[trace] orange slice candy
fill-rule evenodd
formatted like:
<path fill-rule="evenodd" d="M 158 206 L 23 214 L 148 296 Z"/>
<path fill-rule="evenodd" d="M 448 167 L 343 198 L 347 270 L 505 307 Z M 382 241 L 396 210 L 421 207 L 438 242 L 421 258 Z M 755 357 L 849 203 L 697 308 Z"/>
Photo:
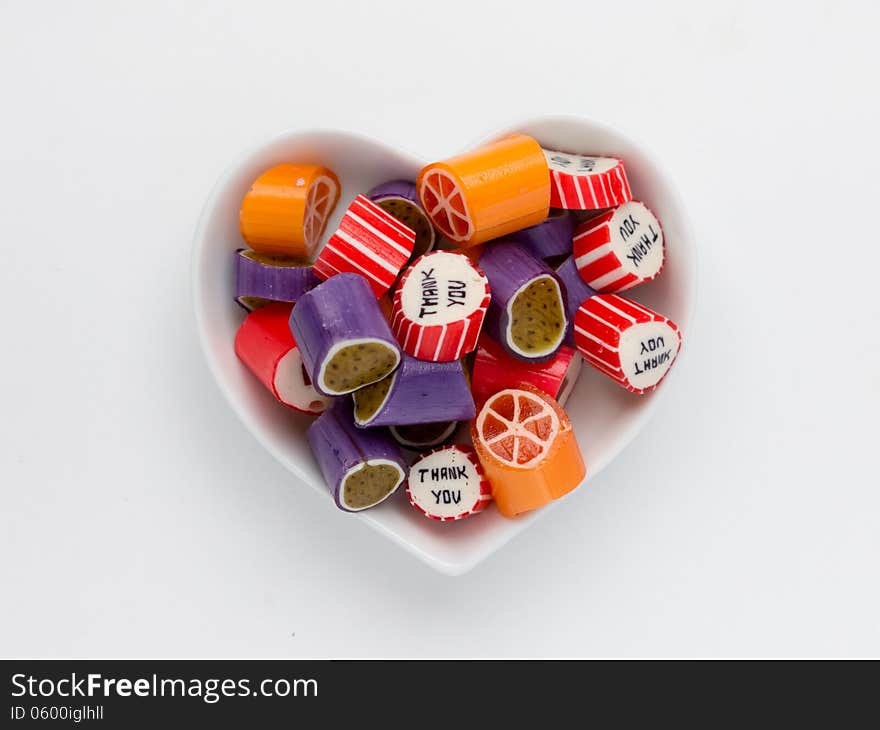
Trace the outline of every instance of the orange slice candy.
<path fill-rule="evenodd" d="M 244 239 L 255 252 L 267 255 L 311 259 L 329 218 L 339 198 L 340 188 L 336 175 L 327 168 L 313 165 L 281 164 L 266 171 L 253 183 L 243 200 L 240 212 L 240 230 Z"/>
<path fill-rule="evenodd" d="M 568 493 L 578 486 L 586 474 L 586 469 L 568 416 L 555 400 L 534 386 L 523 384 L 518 387 L 500 391 L 486 401 L 472 426 L 473 443 L 486 475 L 492 486 L 493 497 L 500 512 L 507 518 L 540 507 Z"/>
<path fill-rule="evenodd" d="M 417 188 L 422 206 L 437 229 L 447 238 L 463 247 L 472 246 L 542 222 L 549 214 L 550 176 L 546 158 L 539 144 L 531 137 L 515 134 L 449 159 L 426 166 L 418 175 Z"/>

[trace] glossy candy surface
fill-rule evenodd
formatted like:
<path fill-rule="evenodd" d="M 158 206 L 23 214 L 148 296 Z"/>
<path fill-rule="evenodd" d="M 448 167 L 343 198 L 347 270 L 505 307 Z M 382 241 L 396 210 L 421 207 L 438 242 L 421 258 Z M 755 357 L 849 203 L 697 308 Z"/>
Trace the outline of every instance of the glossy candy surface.
<path fill-rule="evenodd" d="M 253 250 L 266 255 L 311 259 L 329 218 L 339 198 L 340 186 L 335 174 L 327 168 L 314 165 L 280 164 L 266 171 L 254 182 L 241 203 L 239 222 L 241 235 Z"/>
<path fill-rule="evenodd" d="M 550 204 L 550 182 L 547 161 L 541 148 L 533 138 L 519 134 L 514 134 L 448 159 L 428 165 L 418 174 L 417 187 L 422 206 L 437 229 L 447 238 L 463 247 L 479 244 L 537 224 L 547 218 Z"/>
<path fill-rule="evenodd" d="M 568 416 L 553 398 L 533 386 L 525 384 L 517 388 L 506 389 L 493 396 L 484 404 L 472 426 L 473 444 L 492 487 L 493 497 L 501 514 L 510 517 L 542 506 L 566 494 L 578 486 L 586 474 L 586 468 Z"/>

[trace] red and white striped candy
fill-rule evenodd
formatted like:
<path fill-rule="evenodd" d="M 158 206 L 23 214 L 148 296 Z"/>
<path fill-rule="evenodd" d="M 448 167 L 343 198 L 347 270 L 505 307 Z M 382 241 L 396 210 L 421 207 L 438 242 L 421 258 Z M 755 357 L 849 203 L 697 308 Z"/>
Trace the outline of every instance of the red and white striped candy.
<path fill-rule="evenodd" d="M 672 321 L 633 301 L 614 294 L 597 294 L 584 302 L 575 314 L 574 335 L 576 345 L 586 361 L 628 390 L 639 394 L 653 390 L 668 372 L 681 346 L 681 333 Z"/>
<path fill-rule="evenodd" d="M 483 510 L 492 499 L 491 487 L 473 448 L 465 445 L 453 444 L 429 451 L 414 462 L 410 468 L 406 492 L 412 506 L 429 518 L 440 521 L 451 521 L 464 518 Z"/>
<path fill-rule="evenodd" d="M 554 151 L 544 149 L 550 172 L 550 207 L 577 210 L 595 210 L 618 206 L 633 199 L 622 160 L 610 157 L 587 156 Z"/>
<path fill-rule="evenodd" d="M 350 272 L 359 274 L 365 277 L 378 298 L 389 290 L 412 253 L 416 236 L 413 230 L 364 196 L 358 195 L 346 211 L 336 232 L 330 237 L 314 264 L 313 270 L 323 281 L 339 273 Z"/>
<path fill-rule="evenodd" d="M 483 272 L 464 255 L 456 252 L 437 250 L 421 256 L 404 273 L 395 292 L 392 307 L 391 327 L 403 350 L 408 354 L 419 359 L 440 362 L 455 360 L 475 349 L 490 300 L 489 282 Z"/>
<path fill-rule="evenodd" d="M 576 266 L 582 278 L 590 287 L 602 293 L 621 292 L 651 280 L 660 273 L 665 260 L 663 231 L 658 220 L 646 205 L 637 201 L 630 201 L 613 210 L 604 212 L 577 227 L 573 240 L 573 252 Z"/>

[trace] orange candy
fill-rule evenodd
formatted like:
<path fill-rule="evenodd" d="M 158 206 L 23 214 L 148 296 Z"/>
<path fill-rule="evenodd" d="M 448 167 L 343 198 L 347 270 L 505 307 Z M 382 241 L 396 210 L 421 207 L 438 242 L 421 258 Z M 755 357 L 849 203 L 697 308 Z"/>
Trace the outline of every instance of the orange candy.
<path fill-rule="evenodd" d="M 542 506 L 568 493 L 578 486 L 586 474 L 586 468 L 569 419 L 564 411 L 552 397 L 531 385 L 523 384 L 517 388 L 503 390 L 488 399 L 472 424 L 473 443 L 486 475 L 492 486 L 493 497 L 501 514 L 510 517 Z"/>
<path fill-rule="evenodd" d="M 243 200 L 240 212 L 240 230 L 244 239 L 255 252 L 267 255 L 311 259 L 329 218 L 339 198 L 340 188 L 336 175 L 327 168 L 313 165 L 281 164 L 266 171 L 253 183 Z"/>
<path fill-rule="evenodd" d="M 521 134 L 514 134 L 479 148 L 423 168 L 418 177 L 417 186 L 420 201 L 437 229 L 448 239 L 463 247 L 472 246 L 542 222 L 549 214 L 550 190 L 550 175 L 545 155 L 539 144 L 532 138 Z"/>

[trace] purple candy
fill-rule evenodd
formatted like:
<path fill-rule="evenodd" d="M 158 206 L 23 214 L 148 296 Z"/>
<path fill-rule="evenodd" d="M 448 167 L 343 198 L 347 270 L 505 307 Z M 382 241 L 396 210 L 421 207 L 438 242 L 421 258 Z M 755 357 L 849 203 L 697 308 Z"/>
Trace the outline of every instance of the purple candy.
<path fill-rule="evenodd" d="M 417 189 L 414 182 L 406 180 L 394 180 L 379 185 L 371 189 L 366 195 L 369 199 L 406 224 L 416 233 L 416 239 L 410 261 L 415 259 L 433 249 L 436 241 L 436 235 L 430 220 L 422 209 L 417 193 Z"/>
<path fill-rule="evenodd" d="M 348 398 L 337 400 L 332 407 L 319 416 L 307 429 L 307 438 L 329 490 L 339 508 L 346 511 L 359 511 L 374 506 L 389 496 L 404 480 L 407 470 L 407 465 L 399 449 L 385 429 L 360 429 L 355 427 L 352 416 L 352 404 Z M 398 471 L 397 482 L 387 494 L 377 494 L 374 502 L 362 503 L 362 498 L 351 504 L 347 503 L 344 486 L 346 478 L 368 467 L 378 467 L 383 465 Z"/>
<path fill-rule="evenodd" d="M 502 345 L 509 354 L 521 360 L 540 363 L 552 359 L 558 350 L 569 327 L 569 319 L 564 310 L 566 298 L 564 286 L 554 271 L 542 260 L 535 257 L 520 244 L 506 239 L 489 243 L 479 259 L 479 266 L 488 278 L 492 296 L 484 327 L 485 331 Z M 534 281 L 541 278 L 551 280 L 557 288 L 558 302 L 562 304 L 563 330 L 544 348 L 527 352 L 519 347 L 512 339 L 512 308 L 517 297 Z M 541 317 L 543 313 L 536 308 L 537 315 Z"/>
<path fill-rule="evenodd" d="M 556 273 L 565 286 L 565 301 L 566 313 L 569 321 L 565 340 L 565 344 L 574 346 L 573 323 L 575 314 L 584 301 L 598 293 L 583 281 L 579 273 L 572 254 L 556 268 Z"/>
<path fill-rule="evenodd" d="M 303 360 L 303 364 L 316 389 L 324 395 L 342 395 L 382 378 L 396 368 L 399 363 L 401 351 L 376 298 L 366 280 L 358 274 L 342 273 L 332 277 L 302 296 L 291 313 L 290 326 Z M 393 360 L 391 367 L 377 377 L 349 388 L 335 389 L 326 385 L 327 365 L 344 347 L 360 345 L 386 345 Z"/>
<path fill-rule="evenodd" d="M 475 405 L 461 361 L 435 362 L 421 360 L 404 354 L 399 368 L 382 382 L 354 392 L 355 412 L 355 422 L 358 427 L 377 426 L 395 426 L 469 420 L 475 417 Z M 378 405 L 368 417 L 360 418 L 357 409 L 360 404 Z M 379 404 L 375 403 L 387 388 L 387 393 Z"/>
<path fill-rule="evenodd" d="M 569 210 L 553 209 L 546 220 L 538 224 L 511 234 L 506 238 L 521 244 L 536 258 L 545 259 L 557 256 L 570 254 L 572 250 L 572 243 L 575 221 Z"/>
<path fill-rule="evenodd" d="M 260 300 L 295 302 L 305 293 L 321 283 L 310 264 L 292 264 L 283 259 L 262 256 L 246 249 L 239 249 L 235 253 L 236 287 L 236 301 L 249 311 L 263 304 Z"/>
<path fill-rule="evenodd" d="M 458 425 L 457 421 L 447 423 L 430 423 L 402 426 L 390 426 L 388 430 L 394 440 L 400 445 L 409 450 L 421 451 L 427 448 L 436 446 L 448 440 L 453 435 Z"/>

